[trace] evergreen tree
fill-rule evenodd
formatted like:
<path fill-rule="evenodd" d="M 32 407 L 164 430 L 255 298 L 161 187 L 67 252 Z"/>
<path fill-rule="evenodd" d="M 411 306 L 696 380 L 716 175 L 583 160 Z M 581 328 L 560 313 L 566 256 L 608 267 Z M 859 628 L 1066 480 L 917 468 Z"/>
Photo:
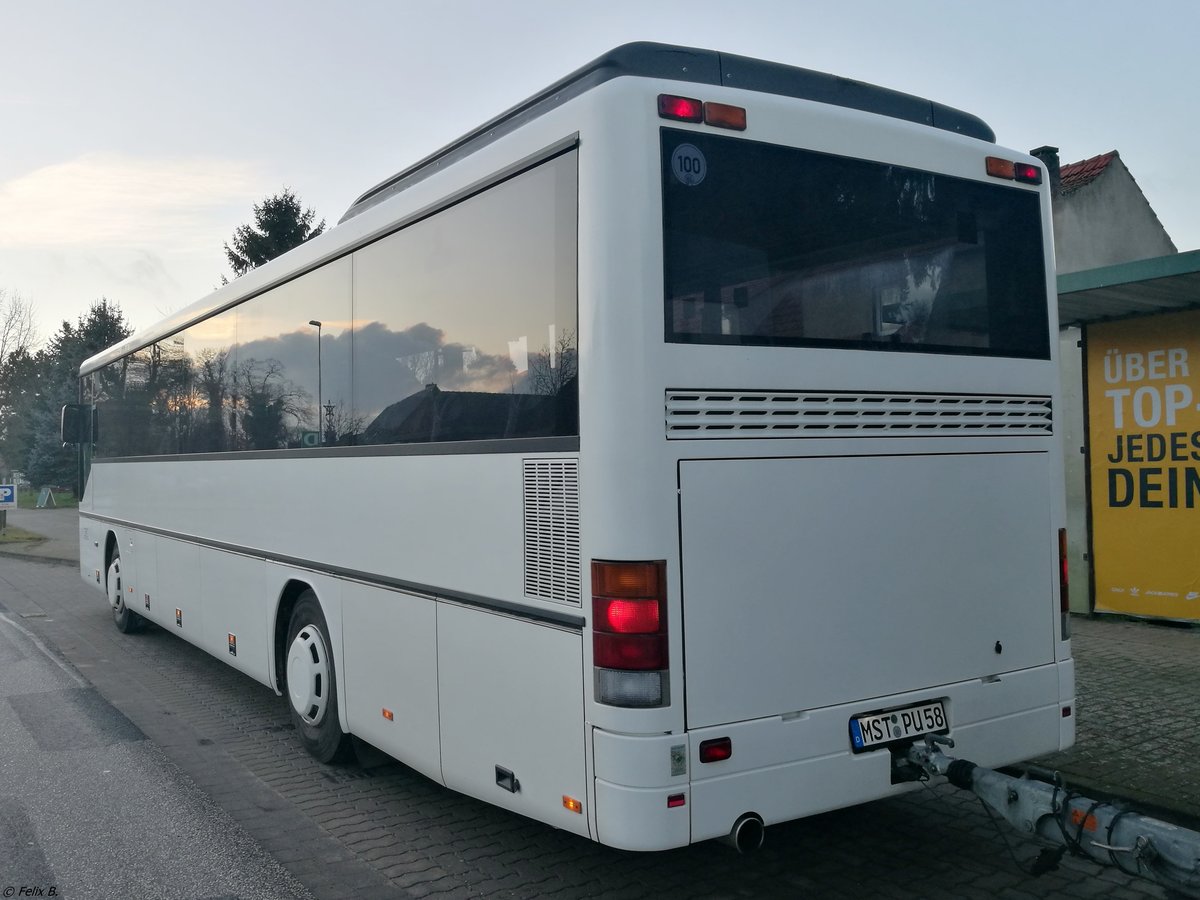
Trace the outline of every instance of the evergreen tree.
<path fill-rule="evenodd" d="M 62 405 L 76 401 L 78 396 L 77 375 L 80 364 L 87 358 L 128 336 L 133 331 L 118 305 L 102 298 L 93 303 L 87 314 L 79 316 L 76 322 L 63 321 L 59 329 L 43 348 L 34 353 L 15 354 L 6 361 L 0 375 L 0 449 L 10 466 L 23 471 L 33 485 L 74 485 L 76 478 L 76 451 L 74 447 L 63 448 L 59 436 L 59 418 Z"/>
<path fill-rule="evenodd" d="M 301 202 L 290 188 L 285 188 L 281 193 L 267 198 L 253 207 L 254 224 L 239 226 L 234 233 L 231 247 L 229 243 L 224 244 L 224 251 L 236 277 L 267 262 L 323 232 L 326 224 L 323 218 L 314 228 L 315 210 L 303 209 Z"/>

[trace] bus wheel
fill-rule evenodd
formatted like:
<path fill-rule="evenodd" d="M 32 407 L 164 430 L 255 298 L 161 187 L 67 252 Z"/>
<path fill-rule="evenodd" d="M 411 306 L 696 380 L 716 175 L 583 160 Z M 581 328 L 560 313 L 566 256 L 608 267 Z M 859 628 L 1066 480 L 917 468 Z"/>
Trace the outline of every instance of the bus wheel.
<path fill-rule="evenodd" d="M 299 597 L 291 616 L 288 632 L 286 663 L 286 685 L 292 720 L 299 735 L 308 752 L 322 763 L 339 762 L 350 758 L 353 752 L 350 736 L 342 732 L 339 721 L 334 664 L 325 617 L 315 594 L 309 589 Z"/>
<path fill-rule="evenodd" d="M 142 617 L 128 608 L 125 603 L 119 551 L 114 549 L 107 571 L 106 586 L 108 598 L 111 606 L 114 622 L 121 633 L 134 633 L 142 630 L 145 622 Z"/>

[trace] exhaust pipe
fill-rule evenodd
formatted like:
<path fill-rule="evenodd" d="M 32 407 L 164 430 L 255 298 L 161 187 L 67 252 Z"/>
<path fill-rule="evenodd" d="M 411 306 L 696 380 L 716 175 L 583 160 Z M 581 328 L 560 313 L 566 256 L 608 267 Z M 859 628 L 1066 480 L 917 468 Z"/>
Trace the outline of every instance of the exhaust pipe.
<path fill-rule="evenodd" d="M 720 840 L 735 848 L 742 855 L 747 855 L 760 849 L 764 843 L 765 833 L 765 825 L 761 817 L 754 813 L 745 813 L 737 819 L 728 835 Z"/>

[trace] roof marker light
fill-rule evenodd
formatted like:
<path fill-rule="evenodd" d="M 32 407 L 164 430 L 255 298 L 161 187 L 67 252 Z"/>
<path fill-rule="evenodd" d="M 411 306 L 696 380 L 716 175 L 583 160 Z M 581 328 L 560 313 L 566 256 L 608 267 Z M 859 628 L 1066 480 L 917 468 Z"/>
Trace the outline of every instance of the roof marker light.
<path fill-rule="evenodd" d="M 1038 166 L 1026 163 L 1016 163 L 1014 166 L 1015 176 L 1015 180 L 1025 183 L 1037 185 L 1042 183 L 1042 170 Z"/>
<path fill-rule="evenodd" d="M 658 109 L 660 117 L 687 122 L 699 123 L 703 121 L 704 115 L 704 105 L 700 100 L 673 95 L 662 94 L 658 96 Z"/>
<path fill-rule="evenodd" d="M 707 102 L 704 105 L 704 120 L 707 125 L 738 130 L 745 130 L 747 126 L 747 114 L 744 108 L 719 103 Z"/>
<path fill-rule="evenodd" d="M 1015 162 L 997 157 L 988 156 L 985 162 L 987 174 L 991 176 L 1009 179 L 1015 179 Z"/>

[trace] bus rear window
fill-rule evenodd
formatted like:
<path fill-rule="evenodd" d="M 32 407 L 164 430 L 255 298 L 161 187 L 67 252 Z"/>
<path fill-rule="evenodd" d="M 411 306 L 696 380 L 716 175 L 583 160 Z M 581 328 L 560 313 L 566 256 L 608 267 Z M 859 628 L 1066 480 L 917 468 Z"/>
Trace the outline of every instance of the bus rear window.
<path fill-rule="evenodd" d="M 1038 197 L 1034 192 L 889 165 L 739 139 L 662 129 L 666 340 L 679 343 L 823 347 L 969 354 L 1048 359 L 1050 351 L 1044 257 Z"/>

